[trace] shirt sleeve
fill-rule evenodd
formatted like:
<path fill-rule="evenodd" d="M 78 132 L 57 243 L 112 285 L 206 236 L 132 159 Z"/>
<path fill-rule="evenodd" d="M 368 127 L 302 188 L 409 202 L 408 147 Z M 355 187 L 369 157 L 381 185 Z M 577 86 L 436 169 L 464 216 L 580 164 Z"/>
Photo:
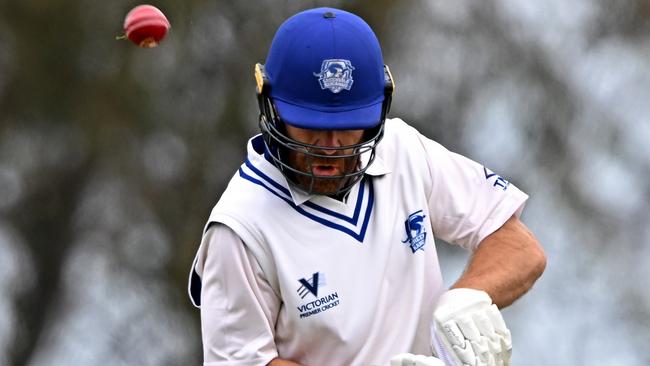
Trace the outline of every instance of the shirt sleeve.
<path fill-rule="evenodd" d="M 204 359 L 204 366 L 219 366 L 223 365 L 250 366 L 266 365 L 274 358 L 278 356 L 274 340 L 274 327 L 281 302 L 274 293 L 255 258 L 242 241 L 229 227 L 221 224 L 214 224 L 205 232 L 194 269 L 201 278 L 201 324 Z"/>
<path fill-rule="evenodd" d="M 430 217 L 435 236 L 450 243 L 459 245 L 467 249 L 475 250 L 483 239 L 498 229 L 511 217 L 520 215 L 528 196 L 504 178 L 478 163 L 461 155 L 452 152 L 435 142 L 420 134 L 420 140 L 424 147 L 432 183 L 429 199 Z"/>

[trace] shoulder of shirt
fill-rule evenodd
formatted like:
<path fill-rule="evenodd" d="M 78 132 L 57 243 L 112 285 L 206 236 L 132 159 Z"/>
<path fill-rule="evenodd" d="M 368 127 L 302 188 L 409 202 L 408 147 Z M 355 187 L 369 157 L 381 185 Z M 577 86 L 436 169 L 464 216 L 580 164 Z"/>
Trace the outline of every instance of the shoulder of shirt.
<path fill-rule="evenodd" d="M 270 212 L 265 210 L 271 209 L 276 205 L 283 204 L 282 200 L 277 198 L 270 189 L 264 189 L 261 184 L 270 185 L 268 182 L 254 183 L 262 180 L 257 176 L 250 176 L 243 172 L 243 163 L 242 167 L 234 174 L 225 190 L 220 197 L 213 210 L 227 209 L 227 211 L 233 211 L 251 214 L 255 212 Z"/>
<path fill-rule="evenodd" d="M 415 128 L 399 118 L 386 119 L 384 137 L 377 147 L 377 153 L 381 160 L 393 170 L 398 167 L 401 160 L 406 158 L 411 159 L 423 158 L 426 151 L 429 155 L 439 153 L 447 150 L 437 142 L 423 135 Z M 425 143 L 427 146 L 427 152 L 425 149 Z"/>

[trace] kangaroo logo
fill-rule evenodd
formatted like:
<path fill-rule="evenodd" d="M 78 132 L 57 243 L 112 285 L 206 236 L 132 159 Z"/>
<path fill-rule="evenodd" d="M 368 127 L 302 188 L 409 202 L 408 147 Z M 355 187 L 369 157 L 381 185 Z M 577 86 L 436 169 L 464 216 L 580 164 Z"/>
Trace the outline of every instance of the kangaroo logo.
<path fill-rule="evenodd" d="M 418 250 L 423 250 L 425 243 L 426 238 L 426 234 L 424 226 L 424 219 L 426 216 L 422 213 L 422 209 L 409 215 L 405 222 L 406 239 L 402 240 L 402 243 L 408 243 L 413 253 L 414 253 Z"/>

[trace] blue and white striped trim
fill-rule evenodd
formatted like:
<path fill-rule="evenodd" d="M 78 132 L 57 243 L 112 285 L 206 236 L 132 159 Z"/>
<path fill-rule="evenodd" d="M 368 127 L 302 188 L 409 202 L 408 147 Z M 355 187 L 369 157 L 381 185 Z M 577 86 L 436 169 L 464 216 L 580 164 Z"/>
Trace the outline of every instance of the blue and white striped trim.
<path fill-rule="evenodd" d="M 285 202 L 300 214 L 327 227 L 340 231 L 352 237 L 362 243 L 364 239 L 374 204 L 374 192 L 372 180 L 365 177 L 361 181 L 356 200 L 355 208 L 352 216 L 348 216 L 308 201 L 299 206 L 294 204 L 289 189 L 275 181 L 256 167 L 247 159 L 244 164 L 240 167 L 239 172 L 240 177 L 264 188 L 277 197 Z"/>

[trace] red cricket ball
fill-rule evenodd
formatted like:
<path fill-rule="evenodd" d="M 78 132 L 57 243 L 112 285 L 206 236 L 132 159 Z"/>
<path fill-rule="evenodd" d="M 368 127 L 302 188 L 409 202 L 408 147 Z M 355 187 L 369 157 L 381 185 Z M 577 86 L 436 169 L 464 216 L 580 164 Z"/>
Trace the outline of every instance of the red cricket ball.
<path fill-rule="evenodd" d="M 124 29 L 127 37 L 138 46 L 151 48 L 157 46 L 160 41 L 164 38 L 171 25 L 163 13 L 157 8 L 151 5 L 140 5 L 133 8 L 126 16 L 124 23 Z"/>

